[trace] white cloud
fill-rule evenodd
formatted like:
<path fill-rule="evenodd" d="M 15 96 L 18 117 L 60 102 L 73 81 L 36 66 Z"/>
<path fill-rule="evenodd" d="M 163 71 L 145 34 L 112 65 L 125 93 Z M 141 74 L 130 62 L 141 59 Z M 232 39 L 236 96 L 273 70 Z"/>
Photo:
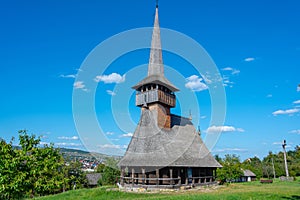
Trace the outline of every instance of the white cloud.
<path fill-rule="evenodd" d="M 228 87 L 233 87 L 234 82 L 230 81 L 228 76 L 223 76 L 223 84 L 225 87 L 230 86 Z"/>
<path fill-rule="evenodd" d="M 272 94 L 269 94 L 265 97 L 270 98 L 274 97 L 273 96 Z"/>
<path fill-rule="evenodd" d="M 111 73 L 113 74 L 105 75 L 100 75 L 95 77 L 97 78 L 93 79 L 97 82 L 104 82 L 105 84 L 112 83 L 121 83 L 125 81 L 125 73 L 122 77 L 121 75 L 116 73 Z"/>
<path fill-rule="evenodd" d="M 291 115 L 300 111 L 300 109 L 299 109 L 293 108 L 295 109 L 282 110 L 278 110 L 272 113 L 274 116 L 281 115 L 287 115 L 285 114 Z"/>
<path fill-rule="evenodd" d="M 78 146 L 76 147 L 81 146 L 83 145 L 79 143 L 68 143 L 62 142 L 64 143 L 55 143 L 56 146 L 69 146 L 67 147 L 73 146 L 71 147 Z"/>
<path fill-rule="evenodd" d="M 230 67 L 225 67 L 227 68 L 223 68 L 220 70 L 227 71 L 232 71 L 234 69 Z"/>
<path fill-rule="evenodd" d="M 133 133 L 129 133 L 125 134 L 122 134 L 121 137 L 132 137 L 133 135 Z"/>
<path fill-rule="evenodd" d="M 220 69 L 224 71 L 228 71 L 233 75 L 235 75 L 240 73 L 240 70 L 235 69 L 231 67 L 227 67 Z"/>
<path fill-rule="evenodd" d="M 240 72 L 241 71 L 236 69 L 232 71 L 232 75 L 239 74 Z"/>
<path fill-rule="evenodd" d="M 187 78 L 186 77 L 187 84 L 186 82 L 185 87 L 190 89 L 194 91 L 202 91 L 208 89 L 207 85 L 201 81 L 203 81 L 203 79 L 196 75 L 193 75 L 191 76 Z"/>
<path fill-rule="evenodd" d="M 107 148 L 114 149 L 120 149 L 120 145 L 109 144 L 105 144 L 103 145 L 99 145 L 100 148 L 107 149 Z"/>
<path fill-rule="evenodd" d="M 80 138 L 77 136 L 68 137 L 66 136 L 60 136 L 62 137 L 58 137 L 58 139 L 65 140 L 77 140 Z"/>
<path fill-rule="evenodd" d="M 233 76 L 237 75 L 241 72 L 238 70 L 230 67 L 226 67 L 226 68 L 221 69 L 226 72 L 230 72 L 230 74 L 226 73 L 228 74 L 224 74 L 221 81 L 223 82 L 223 86 L 225 87 L 229 87 L 232 88 L 235 83 L 234 82 L 230 80 Z"/>
<path fill-rule="evenodd" d="M 98 145 L 99 148 L 104 149 L 126 149 L 127 147 L 127 145 L 123 145 L 121 146 L 122 145 L 109 144 L 105 144 L 103 145 Z"/>
<path fill-rule="evenodd" d="M 43 145 L 50 145 L 50 143 L 48 142 L 39 141 L 41 142 L 38 144 Z"/>
<path fill-rule="evenodd" d="M 84 82 L 82 81 L 78 81 L 74 83 L 74 87 L 77 89 L 81 89 L 85 88 Z"/>
<path fill-rule="evenodd" d="M 82 89 L 83 91 L 87 91 L 87 89 L 83 81 L 78 81 L 73 84 L 73 85 L 75 89 Z"/>
<path fill-rule="evenodd" d="M 213 81 L 209 79 L 209 76 L 203 76 L 203 78 L 206 84 L 211 84 L 212 82 Z"/>
<path fill-rule="evenodd" d="M 295 104 L 300 104 L 300 100 L 298 100 L 296 101 L 292 102 Z"/>
<path fill-rule="evenodd" d="M 116 93 L 110 90 L 106 90 L 107 94 L 112 95 L 110 96 L 115 96 L 116 94 Z"/>
<path fill-rule="evenodd" d="M 106 135 L 114 135 L 114 132 L 106 132 Z"/>
<path fill-rule="evenodd" d="M 236 128 L 232 126 L 213 126 L 209 127 L 206 131 L 207 133 L 211 133 L 226 132 L 236 132 L 234 131 L 240 132 L 244 132 L 244 129 L 240 128 Z"/>
<path fill-rule="evenodd" d="M 248 150 L 247 149 L 235 148 L 226 148 L 222 149 L 217 149 L 212 151 L 216 153 L 231 152 L 247 152 Z"/>
<path fill-rule="evenodd" d="M 203 115 L 199 117 L 201 118 L 199 119 L 204 119 L 208 117 Z"/>
<path fill-rule="evenodd" d="M 299 134 L 300 136 L 300 129 L 296 130 L 293 130 L 288 133 L 296 134 Z"/>
<path fill-rule="evenodd" d="M 274 142 L 271 144 L 276 145 L 282 145 L 282 142 Z"/>
<path fill-rule="evenodd" d="M 245 130 L 241 128 L 237 128 L 236 131 L 241 132 L 245 132 Z"/>
<path fill-rule="evenodd" d="M 281 149 L 283 142 L 284 141 L 279 142 L 278 141 L 274 142 L 271 144 L 276 145 L 280 146 Z M 291 145 L 294 143 L 290 142 L 284 147 L 289 148 L 293 147 Z"/>
<path fill-rule="evenodd" d="M 76 78 L 76 75 L 72 74 L 66 75 L 64 75 L 63 74 L 59 76 L 62 78 Z"/>
<path fill-rule="evenodd" d="M 244 61 L 249 62 L 254 61 L 256 59 L 252 57 L 247 57 L 249 58 L 245 58 Z"/>

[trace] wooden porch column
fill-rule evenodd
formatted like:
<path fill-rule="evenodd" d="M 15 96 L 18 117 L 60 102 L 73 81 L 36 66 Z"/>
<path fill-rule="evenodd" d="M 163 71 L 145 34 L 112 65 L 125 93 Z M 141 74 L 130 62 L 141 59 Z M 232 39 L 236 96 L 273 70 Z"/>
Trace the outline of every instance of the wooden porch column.
<path fill-rule="evenodd" d="M 121 186 L 124 186 L 124 173 L 125 171 L 122 167 L 121 172 L 121 178 L 120 182 Z"/>
<path fill-rule="evenodd" d="M 169 169 L 170 173 L 170 177 L 171 181 L 170 179 L 170 185 L 173 185 L 173 179 L 172 181 L 173 175 L 173 169 Z"/>
<path fill-rule="evenodd" d="M 198 183 L 201 183 L 201 177 L 200 179 L 201 175 L 201 168 L 199 168 L 198 172 L 199 180 L 198 178 Z"/>
<path fill-rule="evenodd" d="M 208 182 L 207 181 L 207 169 L 205 167 L 205 176 L 204 183 Z"/>
<path fill-rule="evenodd" d="M 181 177 L 181 170 L 182 169 L 178 168 L 178 172 L 177 170 L 179 181 L 178 179 L 178 184 L 181 185 L 182 184 Z"/>
<path fill-rule="evenodd" d="M 142 185 L 146 184 L 145 183 L 145 170 L 146 169 L 142 168 L 142 179 L 143 177 L 142 181 Z"/>
<path fill-rule="evenodd" d="M 134 168 L 132 168 L 131 181 L 132 179 L 132 188 L 134 186 L 135 182 L 134 180 L 135 172 Z"/>
<path fill-rule="evenodd" d="M 156 179 L 157 177 L 156 185 L 159 185 L 159 169 L 156 169 Z"/>

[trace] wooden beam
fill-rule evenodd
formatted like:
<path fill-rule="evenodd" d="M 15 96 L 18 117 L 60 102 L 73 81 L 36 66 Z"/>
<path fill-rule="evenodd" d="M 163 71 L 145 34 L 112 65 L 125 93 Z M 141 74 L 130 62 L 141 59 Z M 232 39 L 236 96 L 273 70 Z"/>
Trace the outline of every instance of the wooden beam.
<path fill-rule="evenodd" d="M 145 183 L 145 170 L 146 169 L 142 168 L 142 179 L 143 177 L 142 181 L 142 185 L 146 184 Z"/>
<path fill-rule="evenodd" d="M 120 182 L 121 186 L 124 186 L 124 173 L 125 171 L 122 167 L 121 172 L 121 178 Z"/>
<path fill-rule="evenodd" d="M 132 172 L 131 176 L 132 182 L 132 187 L 133 187 L 135 182 L 134 181 L 135 172 L 134 168 L 132 168 Z"/>
<path fill-rule="evenodd" d="M 171 180 L 170 181 L 170 185 L 174 184 L 173 183 L 173 179 L 172 181 L 173 175 L 173 169 L 170 168 L 169 170 L 170 172 L 170 176 Z"/>
<path fill-rule="evenodd" d="M 156 169 L 156 176 L 157 180 L 156 185 L 159 185 L 159 169 Z"/>

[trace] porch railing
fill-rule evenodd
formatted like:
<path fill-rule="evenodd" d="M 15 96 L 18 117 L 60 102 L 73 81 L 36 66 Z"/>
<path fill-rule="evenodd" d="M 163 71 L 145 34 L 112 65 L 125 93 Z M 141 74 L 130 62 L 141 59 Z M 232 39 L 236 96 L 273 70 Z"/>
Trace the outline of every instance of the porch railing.
<path fill-rule="evenodd" d="M 121 184 L 123 179 L 123 184 L 142 185 L 187 185 L 191 184 L 196 185 L 206 184 L 214 182 L 216 179 L 216 177 L 212 176 L 204 176 L 200 177 L 193 177 L 189 178 L 187 177 L 183 182 L 181 178 L 182 177 L 174 178 L 154 178 L 132 177 L 119 177 L 121 178 Z"/>

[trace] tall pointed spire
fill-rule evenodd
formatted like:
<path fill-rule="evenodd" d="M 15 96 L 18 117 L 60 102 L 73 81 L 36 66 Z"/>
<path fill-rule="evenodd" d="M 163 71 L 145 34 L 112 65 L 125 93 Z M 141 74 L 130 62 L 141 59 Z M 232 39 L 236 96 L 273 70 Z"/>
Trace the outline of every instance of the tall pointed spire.
<path fill-rule="evenodd" d="M 144 86 L 155 85 L 159 85 L 165 87 L 171 91 L 175 92 L 180 90 L 174 86 L 164 75 L 164 69 L 162 55 L 162 49 L 161 44 L 160 31 L 158 15 L 158 3 L 157 1 L 156 7 L 156 11 L 155 15 L 154 26 L 152 35 L 152 39 L 151 46 L 149 63 L 148 68 L 148 75 L 144 79 L 134 86 L 132 88 L 138 91 L 139 91 L 143 90 Z"/>
<path fill-rule="evenodd" d="M 156 6 L 155 20 L 154 23 L 154 27 L 152 35 L 152 39 L 150 55 L 148 70 L 148 76 L 155 75 L 163 75 L 164 73 L 163 61 L 162 56 L 161 40 L 160 35 L 160 31 L 158 13 L 158 3 Z"/>

